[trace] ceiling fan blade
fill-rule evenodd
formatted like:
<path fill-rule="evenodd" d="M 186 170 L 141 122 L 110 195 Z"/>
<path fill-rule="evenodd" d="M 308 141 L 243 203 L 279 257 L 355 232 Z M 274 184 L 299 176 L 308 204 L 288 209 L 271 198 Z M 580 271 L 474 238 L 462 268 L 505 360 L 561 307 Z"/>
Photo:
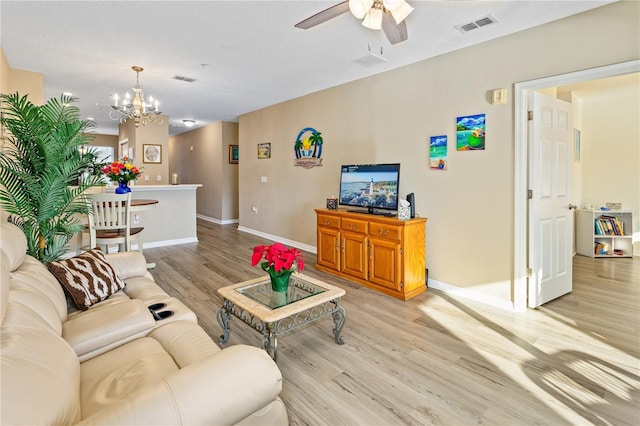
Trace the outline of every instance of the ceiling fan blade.
<path fill-rule="evenodd" d="M 303 29 L 307 29 L 320 24 L 336 17 L 350 10 L 349 9 L 348 1 L 343 1 L 316 14 L 296 24 L 295 27 Z"/>
<path fill-rule="evenodd" d="M 382 24 L 382 28 L 390 43 L 393 45 L 408 39 L 408 35 L 406 23 L 404 20 L 399 24 L 396 24 L 393 18 L 389 13 L 385 12 L 383 15 Z"/>

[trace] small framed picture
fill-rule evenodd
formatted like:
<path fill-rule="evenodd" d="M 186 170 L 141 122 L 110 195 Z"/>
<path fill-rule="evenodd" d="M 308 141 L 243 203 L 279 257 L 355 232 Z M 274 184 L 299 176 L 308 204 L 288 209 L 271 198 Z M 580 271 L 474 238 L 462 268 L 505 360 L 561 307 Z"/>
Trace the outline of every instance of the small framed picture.
<path fill-rule="evenodd" d="M 270 158 L 271 154 L 271 144 L 269 143 L 259 143 L 258 146 L 257 153 L 258 159 L 266 159 Z"/>
<path fill-rule="evenodd" d="M 156 144 L 143 144 L 143 163 L 154 163 L 158 164 L 162 163 L 162 145 Z"/>
<path fill-rule="evenodd" d="M 229 163 L 232 164 L 238 164 L 239 156 L 239 150 L 238 145 L 229 145 Z"/>

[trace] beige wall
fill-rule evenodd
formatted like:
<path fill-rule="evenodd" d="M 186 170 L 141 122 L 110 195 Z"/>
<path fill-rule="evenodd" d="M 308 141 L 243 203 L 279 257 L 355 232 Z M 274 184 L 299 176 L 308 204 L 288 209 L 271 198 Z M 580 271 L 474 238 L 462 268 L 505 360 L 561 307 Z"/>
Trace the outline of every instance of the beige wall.
<path fill-rule="evenodd" d="M 640 90 L 637 86 L 635 90 L 627 88 L 614 91 L 604 91 L 597 97 L 590 97 L 582 101 L 582 161 L 583 185 L 582 198 L 583 204 L 592 205 L 597 208 L 604 206 L 606 202 L 621 202 L 624 210 L 632 211 L 634 215 L 634 228 L 636 235 L 635 253 L 640 250 L 640 191 L 640 124 Z"/>
<path fill-rule="evenodd" d="M 619 2 L 592 11 L 458 51 L 240 116 L 240 227 L 315 246 L 316 234 L 314 208 L 324 206 L 326 196 L 337 195 L 340 164 L 401 161 L 400 194 L 416 193 L 416 213 L 429 219 L 427 226 L 427 264 L 431 279 L 503 300 L 512 300 L 513 264 L 514 148 L 513 85 L 519 82 L 640 58 L 640 35 L 637 18 L 640 12 L 640 2 Z M 455 120 L 458 115 L 487 114 L 486 151 L 455 152 Z M 307 126 L 316 127 L 324 136 L 322 168 L 302 169 L 293 165 L 293 144 L 298 131 Z M 428 166 L 428 137 L 443 134 L 449 135 L 448 171 L 431 171 Z M 487 91 L 497 88 L 508 88 L 510 101 L 505 105 L 493 106 L 487 102 Z M 272 159 L 259 161 L 254 153 L 260 142 L 272 142 Z M 260 176 L 267 176 L 268 183 L 260 183 Z M 252 206 L 258 207 L 258 214 L 252 213 Z"/>
<path fill-rule="evenodd" d="M 142 177 L 136 181 L 136 185 L 165 185 L 170 184 L 169 161 L 169 134 L 168 127 L 169 117 L 161 115 L 163 122 L 151 122 L 146 125 L 141 125 L 136 129 L 134 120 L 127 120 L 124 124 L 120 124 L 119 131 L 118 142 L 128 140 L 128 148 L 134 147 L 134 162 L 136 166 L 144 168 Z M 143 145 L 150 144 L 161 145 L 162 149 L 161 154 L 161 163 L 145 163 L 143 157 Z M 118 156 L 118 150 L 116 147 L 116 156 Z M 148 176 L 149 180 L 145 180 Z"/>
<path fill-rule="evenodd" d="M 44 104 L 44 96 L 43 75 L 40 73 L 15 69 L 11 68 L 2 50 L 0 50 L 0 58 L 1 62 L 0 67 L 0 83 L 1 93 L 10 94 L 18 92 L 20 96 L 28 95 L 28 100 L 36 105 L 40 105 Z"/>
<path fill-rule="evenodd" d="M 9 72 L 10 68 L 6 58 L 2 49 L 0 49 L 0 92 L 5 94 L 9 93 Z"/>
<path fill-rule="evenodd" d="M 200 128 L 171 137 L 169 141 L 170 163 L 170 171 L 179 173 L 180 183 L 200 183 L 204 186 L 197 191 L 197 214 L 222 222 L 238 219 L 238 164 L 229 164 L 228 159 L 229 145 L 238 143 L 238 124 L 229 122 L 217 122 Z"/>

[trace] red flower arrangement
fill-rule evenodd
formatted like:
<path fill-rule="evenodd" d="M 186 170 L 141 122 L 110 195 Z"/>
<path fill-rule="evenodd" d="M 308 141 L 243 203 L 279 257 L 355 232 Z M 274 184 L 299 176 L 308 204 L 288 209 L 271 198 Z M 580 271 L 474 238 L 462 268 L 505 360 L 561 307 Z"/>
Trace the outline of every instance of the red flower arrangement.
<path fill-rule="evenodd" d="M 273 276 L 281 275 L 295 271 L 303 271 L 304 267 L 304 260 L 301 252 L 294 248 L 288 248 L 279 242 L 274 244 L 258 246 L 254 247 L 252 258 L 252 266 L 256 266 L 263 258 L 266 260 L 261 263 L 261 268 Z"/>
<path fill-rule="evenodd" d="M 133 165 L 128 157 L 123 157 L 122 160 L 115 161 L 103 167 L 102 171 L 111 181 L 118 182 L 128 182 L 136 179 L 143 173 L 140 169 Z"/>

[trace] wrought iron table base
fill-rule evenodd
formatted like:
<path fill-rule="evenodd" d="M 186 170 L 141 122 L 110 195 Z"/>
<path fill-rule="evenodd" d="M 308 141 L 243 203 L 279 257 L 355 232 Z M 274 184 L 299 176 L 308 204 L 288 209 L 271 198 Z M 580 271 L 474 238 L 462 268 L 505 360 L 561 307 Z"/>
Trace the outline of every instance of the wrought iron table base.
<path fill-rule="evenodd" d="M 339 298 L 309 308 L 285 318 L 272 322 L 264 322 L 249 312 L 224 298 L 223 305 L 217 312 L 217 319 L 223 333 L 217 341 L 221 345 L 227 342 L 230 334 L 230 320 L 231 314 L 262 334 L 262 346 L 273 359 L 277 361 L 277 336 L 301 327 L 331 314 L 334 324 L 333 333 L 336 344 L 343 345 L 344 341 L 341 332 L 346 320 L 346 312 L 339 304 Z"/>

